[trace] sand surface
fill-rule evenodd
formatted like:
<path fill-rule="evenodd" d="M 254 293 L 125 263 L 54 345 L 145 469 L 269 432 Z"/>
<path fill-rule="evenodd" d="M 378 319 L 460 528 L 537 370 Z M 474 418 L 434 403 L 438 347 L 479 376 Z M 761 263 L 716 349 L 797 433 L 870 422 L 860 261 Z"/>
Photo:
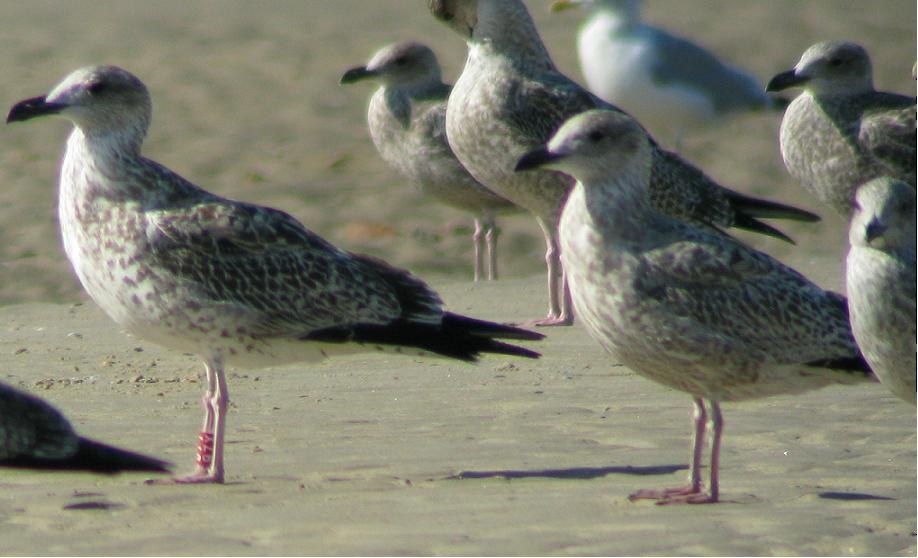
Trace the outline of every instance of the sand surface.
<path fill-rule="evenodd" d="M 314 365 L 231 372 L 226 487 L 145 486 L 142 475 L 105 476 L 0 472 L 0 554 L 721 554 L 916 555 L 915 414 L 878 385 L 830 388 L 808 394 L 725 406 L 726 428 L 722 474 L 724 506 L 662 508 L 626 499 L 637 488 L 680 484 L 689 453 L 689 397 L 648 382 L 607 358 L 579 327 L 550 330 L 539 362 L 489 358 L 477 365 L 361 354 Z M 387 42 L 409 38 L 426 41 L 437 51 L 452 81 L 465 58 L 462 41 L 430 17 L 422 0 L 273 1 L 269 2 L 6 2 L 0 5 L 0 61 L 3 105 L 46 92 L 69 71 L 87 63 L 115 63 L 145 80 L 154 98 L 154 123 L 144 152 L 208 189 L 230 197 L 281 207 L 343 248 L 373 253 L 432 280 L 452 310 L 497 320 L 532 318 L 544 312 L 542 242 L 535 223 L 524 215 L 504 219 L 500 262 L 506 282 L 471 284 L 470 220 L 419 196 L 380 161 L 364 129 L 369 84 L 339 87 L 338 77 Z M 125 335 L 81 293 L 60 246 L 56 220 L 56 173 L 68 125 L 47 119 L 3 128 L 0 138 L 0 379 L 39 393 L 60 407 L 85 435 L 170 459 L 180 472 L 190 468 L 200 419 L 198 361 Z M 764 79 L 795 64 L 802 50 L 819 39 L 842 38 L 860 41 L 872 52 L 878 88 L 913 92 L 916 7 L 910 0 L 647 1 L 648 19 L 695 38 Z M 683 153 L 727 186 L 815 210 L 826 217 L 819 225 L 778 225 L 798 241 L 797 247 L 746 235 L 741 238 L 789 263 L 826 288 L 842 289 L 845 223 L 821 208 L 786 175 L 777 147 L 778 114 L 747 116 L 687 139 Z M 528 3 L 560 68 L 579 79 L 573 45 L 577 17 L 548 15 L 545 2 Z"/>

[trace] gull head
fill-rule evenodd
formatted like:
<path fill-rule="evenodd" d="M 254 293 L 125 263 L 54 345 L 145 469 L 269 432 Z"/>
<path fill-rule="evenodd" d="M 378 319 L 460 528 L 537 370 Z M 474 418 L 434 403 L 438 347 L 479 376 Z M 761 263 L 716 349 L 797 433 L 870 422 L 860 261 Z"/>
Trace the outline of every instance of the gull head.
<path fill-rule="evenodd" d="M 651 147 L 647 134 L 638 122 L 626 113 L 604 109 L 595 109 L 573 116 L 561 126 L 545 147 L 534 150 L 524 155 L 517 163 L 516 170 L 521 171 L 538 168 L 546 168 L 563 172 L 584 183 L 602 180 L 607 177 L 633 173 L 641 169 L 649 175 L 651 160 Z"/>
<path fill-rule="evenodd" d="M 28 120 L 41 116 L 58 115 L 71 121 L 87 135 L 106 132 L 122 134 L 126 132 L 143 137 L 148 129 L 151 116 L 151 101 L 146 87 L 137 77 L 119 67 L 98 65 L 85 67 L 72 72 L 47 95 L 23 100 L 12 107 L 7 118 L 7 123 Z"/>
<path fill-rule="evenodd" d="M 478 17 L 478 0 L 428 0 L 428 6 L 431 13 L 434 17 L 442 22 L 464 37 L 471 38 L 477 25 Z"/>
<path fill-rule="evenodd" d="M 794 68 L 773 77 L 766 87 L 766 92 L 779 91 L 792 87 L 803 87 L 815 94 L 854 94 L 873 90 L 871 62 L 867 51 L 856 43 L 840 41 L 828 41 L 814 44 L 805 51 Z"/>
<path fill-rule="evenodd" d="M 393 44 L 380 49 L 365 66 L 357 66 L 346 71 L 340 79 L 341 84 L 347 84 L 368 79 L 374 79 L 388 86 L 402 86 L 423 85 L 441 82 L 441 72 L 439 64 L 433 51 L 425 45 L 417 42 L 408 41 Z"/>
<path fill-rule="evenodd" d="M 916 234 L 916 191 L 912 186 L 902 181 L 887 177 L 879 177 L 859 186 L 855 194 L 854 207 L 849 233 L 849 240 L 852 246 L 871 247 L 885 252 L 898 254 L 915 258 Z"/>

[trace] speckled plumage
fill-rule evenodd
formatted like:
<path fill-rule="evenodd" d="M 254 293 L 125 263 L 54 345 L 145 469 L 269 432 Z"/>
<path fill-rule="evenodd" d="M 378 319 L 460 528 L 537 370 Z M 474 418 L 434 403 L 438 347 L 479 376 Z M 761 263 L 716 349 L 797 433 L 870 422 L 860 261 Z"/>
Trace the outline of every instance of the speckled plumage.
<path fill-rule="evenodd" d="M 400 42 L 381 48 L 367 65 L 349 69 L 341 79 L 343 84 L 371 78 L 381 83 L 370 99 L 368 111 L 368 121 L 371 138 L 383 159 L 398 172 L 413 182 L 422 192 L 449 206 L 471 213 L 475 220 L 474 246 L 475 256 L 474 278 L 478 281 L 483 275 L 483 263 L 486 250 L 488 254 L 487 279 L 496 279 L 496 238 L 499 232 L 496 225 L 496 213 L 520 210 L 513 203 L 494 193 L 474 179 L 456 158 L 448 144 L 445 126 L 446 106 L 451 86 L 441 81 L 441 69 L 433 51 L 425 45 L 414 42 Z"/>
<path fill-rule="evenodd" d="M 619 110 L 583 89 L 556 69 L 524 4 L 519 0 L 429 0 L 430 11 L 466 39 L 469 48 L 467 61 L 449 99 L 446 122 L 449 143 L 459 159 L 474 177 L 489 188 L 533 213 L 545 234 L 548 248 L 550 309 L 548 321 L 567 323 L 570 318 L 561 289 L 562 279 L 558 252 L 556 222 L 572 182 L 570 178 L 554 171 L 541 170 L 519 174 L 512 171 L 521 154 L 545 144 L 565 119 L 589 109 L 600 108 Z M 723 188 L 676 154 L 664 151 L 654 144 L 651 198 L 656 206 L 677 218 L 718 227 L 739 227 L 780 236 L 777 232 L 754 217 L 777 217 L 813 220 L 815 216 L 789 207 L 750 198 Z"/>
<path fill-rule="evenodd" d="M 566 122 L 546 147 L 522 158 L 521 167 L 547 166 L 573 175 L 578 181 L 567 202 L 560 223 L 562 258 L 569 277 L 575 310 L 588 332 L 619 362 L 650 379 L 691 395 L 699 406 L 706 398 L 721 426 L 719 402 L 795 393 L 835 383 L 850 383 L 870 379 L 851 334 L 844 297 L 822 290 L 794 270 L 732 238 L 667 217 L 654 208 L 648 197 L 652 148 L 640 126 L 626 114 L 594 109 Z M 700 497 L 700 452 L 693 462 L 693 500 Z M 712 467 L 711 499 L 717 499 L 715 446 Z M 721 427 L 715 426 L 715 439 L 719 439 Z"/>
<path fill-rule="evenodd" d="M 0 382 L 0 467 L 13 467 L 70 470 L 84 470 L 102 473 L 113 473 L 121 471 L 144 471 L 167 472 L 169 464 L 163 461 L 103 444 L 78 436 L 65 416 L 44 400 Z"/>
<path fill-rule="evenodd" d="M 601 98 L 622 108 L 636 118 L 658 138 L 670 142 L 677 148 L 684 133 L 702 128 L 731 114 L 775 107 L 777 103 L 764 92 L 762 83 L 748 72 L 724 63 L 716 55 L 695 43 L 641 21 L 641 0 L 558 0 L 551 5 L 556 12 L 571 7 L 583 7 L 590 12 L 577 35 L 577 48 L 581 71 L 590 90 Z"/>
<path fill-rule="evenodd" d="M 200 188 L 139 153 L 150 121 L 151 107 L 147 88 L 132 74 L 113 66 L 93 66 L 74 71 L 46 97 L 25 100 L 13 107 L 7 121 L 24 120 L 45 114 L 60 114 L 74 123 L 61 170 L 59 213 L 65 250 L 85 290 L 112 319 L 137 336 L 203 357 L 207 379 L 204 422 L 197 471 L 182 482 L 223 482 L 223 430 L 228 399 L 224 365 L 263 366 L 320 359 L 333 352 L 384 349 L 475 360 L 482 351 L 534 357 L 537 353 L 499 342 L 495 338 L 537 339 L 542 335 L 446 312 L 438 295 L 419 279 L 380 260 L 339 250 L 279 210 L 223 199 Z"/>
<path fill-rule="evenodd" d="M 767 86 L 768 90 L 777 91 L 800 85 L 805 90 L 787 107 L 780 130 L 780 144 L 782 156 L 789 172 L 810 194 L 847 217 L 851 211 L 854 192 L 858 186 L 876 177 L 890 176 L 916 186 L 916 97 L 874 90 L 869 55 L 862 46 L 848 42 L 832 41 L 815 44 L 806 50 L 794 69 L 776 75 Z"/>
<path fill-rule="evenodd" d="M 849 233 L 850 247 L 847 260 L 847 291 L 852 329 L 856 340 L 870 366 L 884 385 L 904 400 L 916 405 L 916 196 L 914 188 L 904 182 L 881 176 L 859 187 L 855 198 L 856 202 Z"/>

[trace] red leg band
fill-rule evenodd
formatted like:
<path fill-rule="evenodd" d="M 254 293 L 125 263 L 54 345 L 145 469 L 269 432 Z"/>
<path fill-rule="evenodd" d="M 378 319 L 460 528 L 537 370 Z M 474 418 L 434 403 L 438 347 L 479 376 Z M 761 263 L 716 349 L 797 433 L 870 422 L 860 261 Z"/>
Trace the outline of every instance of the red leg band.
<path fill-rule="evenodd" d="M 211 433 L 202 431 L 199 435 L 199 441 L 197 453 L 197 464 L 204 468 L 209 468 L 213 458 L 214 442 L 214 435 Z"/>

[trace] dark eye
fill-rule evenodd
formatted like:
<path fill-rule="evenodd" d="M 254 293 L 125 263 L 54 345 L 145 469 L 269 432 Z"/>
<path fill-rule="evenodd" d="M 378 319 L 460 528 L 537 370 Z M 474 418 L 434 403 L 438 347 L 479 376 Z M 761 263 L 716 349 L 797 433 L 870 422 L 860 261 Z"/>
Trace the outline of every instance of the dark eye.
<path fill-rule="evenodd" d="M 840 58 L 830 58 L 828 61 L 829 66 L 834 67 L 839 67 L 843 65 L 844 61 L 844 59 Z"/>
<path fill-rule="evenodd" d="M 587 137 L 589 141 L 593 143 L 597 143 L 601 141 L 602 140 L 604 136 L 601 132 L 597 131 L 594 131 L 589 133 Z"/>
<path fill-rule="evenodd" d="M 408 63 L 409 60 L 408 60 L 407 56 L 401 56 L 395 59 L 394 63 L 398 66 L 403 66 Z"/>
<path fill-rule="evenodd" d="M 104 92 L 108 89 L 108 85 L 103 82 L 93 82 L 88 88 L 89 92 L 94 95 L 96 95 Z"/>

